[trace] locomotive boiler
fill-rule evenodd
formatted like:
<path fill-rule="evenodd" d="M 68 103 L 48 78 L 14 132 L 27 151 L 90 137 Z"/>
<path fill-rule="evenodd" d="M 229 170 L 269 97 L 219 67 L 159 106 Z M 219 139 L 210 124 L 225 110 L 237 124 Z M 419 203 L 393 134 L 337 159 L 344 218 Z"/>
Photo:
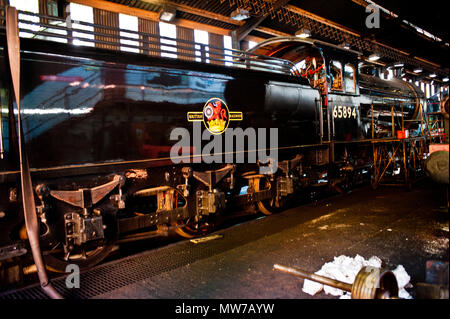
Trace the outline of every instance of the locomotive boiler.
<path fill-rule="evenodd" d="M 270 214 L 280 210 L 289 198 L 323 186 L 344 184 L 370 172 L 372 165 L 370 142 L 377 138 L 390 137 L 403 125 L 412 135 L 420 133 L 419 119 L 424 96 L 417 87 L 400 79 L 384 80 L 359 72 L 359 53 L 318 41 L 287 37 L 268 39 L 247 52 L 233 51 L 233 63 L 223 55 L 217 63 L 207 63 L 124 52 L 26 38 L 20 39 L 20 98 L 21 112 L 17 112 L 8 57 L 8 41 L 2 28 L 0 34 L 0 75 L 2 154 L 0 161 L 0 260 L 2 267 L 24 267 L 32 262 L 24 218 L 17 120 L 21 117 L 24 149 L 28 156 L 32 185 L 32 197 L 36 206 L 40 247 L 47 269 L 63 272 L 69 263 L 89 268 L 104 259 L 118 243 L 148 238 L 173 231 L 188 238 L 205 234 L 220 220 L 237 212 Z M 258 141 L 256 149 L 215 149 L 214 161 L 204 147 L 205 142 L 226 137 L 229 130 L 246 132 L 244 145 L 250 144 L 253 130 Z M 180 139 L 174 138 L 174 129 L 182 129 L 190 142 L 176 154 L 183 159 L 175 162 L 171 152 Z M 276 132 L 276 144 L 271 144 L 270 132 Z M 260 140 L 261 129 L 266 131 L 266 136 Z M 264 154 L 263 161 L 253 154 Z M 212 118 L 220 104 L 221 110 Z"/>

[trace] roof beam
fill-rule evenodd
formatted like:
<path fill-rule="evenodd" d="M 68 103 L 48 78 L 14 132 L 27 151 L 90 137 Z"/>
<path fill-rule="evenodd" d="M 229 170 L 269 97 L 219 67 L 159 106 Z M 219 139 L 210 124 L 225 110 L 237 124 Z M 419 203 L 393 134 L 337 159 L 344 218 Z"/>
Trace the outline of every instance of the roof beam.
<path fill-rule="evenodd" d="M 351 29 L 341 25 L 332 21 L 319 16 L 295 6 L 291 5 L 288 5 L 284 8 L 292 12 L 300 15 L 307 18 L 320 22 L 324 24 L 353 35 L 357 37 L 361 37 L 359 33 Z"/>
<path fill-rule="evenodd" d="M 238 26 L 244 25 L 245 21 L 238 21 L 230 18 L 230 17 L 219 14 L 205 10 L 192 7 L 187 5 L 176 3 L 171 1 L 151 0 L 140 0 L 143 2 L 162 6 L 167 5 L 176 9 L 176 10 L 192 14 L 214 20 Z"/>
<path fill-rule="evenodd" d="M 95 8 L 117 13 L 125 14 L 135 16 L 139 18 L 155 21 L 159 22 L 159 13 L 127 6 L 103 0 L 69 0 L 70 2 L 88 6 Z M 200 23 L 185 19 L 177 19 L 176 25 L 188 28 L 197 29 L 206 31 L 217 34 L 224 35 L 230 35 L 230 30 L 201 23 Z"/>
<path fill-rule="evenodd" d="M 294 35 L 283 32 L 272 29 L 265 27 L 259 26 L 255 28 L 255 30 L 260 32 L 274 36 L 292 36 Z"/>
<path fill-rule="evenodd" d="M 245 24 L 238 29 L 234 31 L 236 35 L 236 40 L 239 41 L 243 40 L 247 35 L 261 24 L 269 15 L 269 13 L 265 14 L 260 17 L 252 17 L 248 20 L 245 23 Z M 277 0 L 277 1 L 273 3 L 273 11 L 277 11 L 278 10 L 284 6 L 287 5 L 290 0 Z"/>
<path fill-rule="evenodd" d="M 95 8 L 100 9 L 111 12 L 125 14 L 139 17 L 144 19 L 153 20 L 159 20 L 159 13 L 153 12 L 146 10 L 134 8 L 128 6 L 115 3 L 103 0 L 70 0 L 67 2 L 74 3 L 89 6 Z"/>

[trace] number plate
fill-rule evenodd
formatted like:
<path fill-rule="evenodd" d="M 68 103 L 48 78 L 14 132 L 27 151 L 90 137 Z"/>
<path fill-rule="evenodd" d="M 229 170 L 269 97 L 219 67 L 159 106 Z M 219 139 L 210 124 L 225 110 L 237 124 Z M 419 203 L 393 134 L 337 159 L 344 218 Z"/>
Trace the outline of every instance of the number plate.
<path fill-rule="evenodd" d="M 334 118 L 338 118 L 351 119 L 351 118 L 356 119 L 356 107 L 348 106 L 340 106 L 335 105 L 333 109 L 333 116 Z"/>

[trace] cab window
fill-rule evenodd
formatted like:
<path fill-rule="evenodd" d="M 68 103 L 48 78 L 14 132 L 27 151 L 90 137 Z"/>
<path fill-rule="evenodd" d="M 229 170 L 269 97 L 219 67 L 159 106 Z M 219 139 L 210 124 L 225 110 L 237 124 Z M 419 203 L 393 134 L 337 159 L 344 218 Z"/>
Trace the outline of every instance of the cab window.
<path fill-rule="evenodd" d="M 355 69 L 352 65 L 348 64 L 346 64 L 344 70 L 344 79 L 345 91 L 351 93 L 356 93 L 355 73 Z"/>
<path fill-rule="evenodd" d="M 322 92 L 326 79 L 326 75 L 324 67 L 324 62 L 318 51 L 305 51 L 304 54 L 298 62 L 296 63 L 292 73 L 298 76 L 306 78 L 309 82 L 312 87 L 320 89 Z"/>
<path fill-rule="evenodd" d="M 342 67 L 342 66 L 341 62 L 336 61 L 332 61 L 330 67 L 331 85 L 331 89 L 334 90 L 338 90 L 342 91 L 343 89 Z"/>

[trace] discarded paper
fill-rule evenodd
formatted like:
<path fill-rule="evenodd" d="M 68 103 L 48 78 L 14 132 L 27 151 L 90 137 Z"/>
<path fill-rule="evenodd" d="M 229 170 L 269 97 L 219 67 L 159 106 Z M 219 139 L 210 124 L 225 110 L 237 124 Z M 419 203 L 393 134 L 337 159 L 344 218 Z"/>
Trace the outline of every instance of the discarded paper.
<path fill-rule="evenodd" d="M 353 258 L 342 255 L 341 256 L 335 257 L 333 262 L 325 263 L 319 271 L 315 272 L 316 274 L 327 277 L 347 283 L 352 284 L 362 267 L 369 266 L 377 268 L 381 268 L 382 260 L 374 255 L 368 261 L 358 254 Z M 342 299 L 350 299 L 351 297 L 349 292 L 345 292 L 339 289 L 328 286 L 309 280 L 305 279 L 302 290 L 310 295 L 314 295 L 323 290 L 327 294 L 338 296 Z M 404 288 L 409 284 L 410 278 L 402 265 L 399 265 L 393 272 L 397 280 L 399 288 L 399 297 L 404 298 L 411 299 L 410 295 Z"/>

